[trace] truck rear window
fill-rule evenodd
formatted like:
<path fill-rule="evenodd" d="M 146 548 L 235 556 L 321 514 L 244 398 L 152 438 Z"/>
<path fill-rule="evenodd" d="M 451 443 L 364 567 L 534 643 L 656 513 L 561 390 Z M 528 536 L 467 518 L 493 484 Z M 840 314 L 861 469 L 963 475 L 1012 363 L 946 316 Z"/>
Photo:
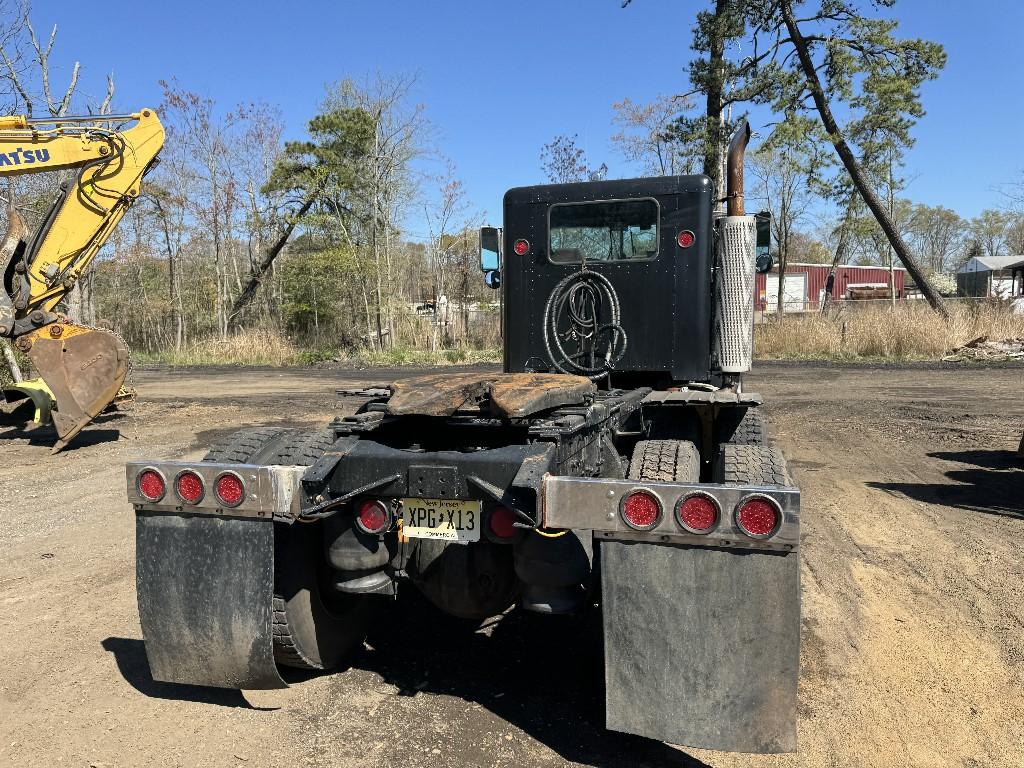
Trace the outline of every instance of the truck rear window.
<path fill-rule="evenodd" d="M 604 262 L 653 260 L 658 254 L 658 203 L 652 199 L 614 200 L 552 205 L 549 211 L 549 252 L 551 261 L 557 263 Z"/>

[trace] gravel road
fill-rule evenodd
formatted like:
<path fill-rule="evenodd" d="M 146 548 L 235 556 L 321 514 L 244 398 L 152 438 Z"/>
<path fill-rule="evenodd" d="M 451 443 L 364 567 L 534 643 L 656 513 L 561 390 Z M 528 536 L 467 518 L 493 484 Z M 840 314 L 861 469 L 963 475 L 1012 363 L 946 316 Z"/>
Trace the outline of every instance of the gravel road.
<path fill-rule="evenodd" d="M 837 766 L 1024 766 L 1024 471 L 1015 451 L 1024 423 L 1024 367 L 855 367 L 762 363 L 746 387 L 766 395 L 765 413 L 803 492 L 802 577 L 803 613 L 798 754 L 754 757 L 683 749 L 603 731 L 595 660 L 571 622 L 540 635 L 514 613 L 474 634 L 411 615 L 393 617 L 348 670 L 325 677 L 292 677 L 287 691 L 235 692 L 156 683 L 149 675 L 134 602 L 134 515 L 124 500 L 123 462 L 132 458 L 199 458 L 213 438 L 242 426 L 266 423 L 316 426 L 349 405 L 333 396 L 335 387 L 388 380 L 412 371 L 268 370 L 138 371 L 138 403 L 95 424 L 61 455 L 49 456 L 52 434 L 28 432 L 0 413 L 0 704 L 0 765 L 91 768 L 142 766 L 385 766 Z"/>

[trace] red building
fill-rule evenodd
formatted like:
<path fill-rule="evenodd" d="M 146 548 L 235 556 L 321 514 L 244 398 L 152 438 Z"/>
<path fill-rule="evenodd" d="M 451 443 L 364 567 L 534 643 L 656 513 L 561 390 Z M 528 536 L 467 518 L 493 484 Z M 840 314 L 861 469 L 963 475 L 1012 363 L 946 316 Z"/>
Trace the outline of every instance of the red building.
<path fill-rule="evenodd" d="M 831 265 L 792 263 L 787 265 L 784 282 L 784 312 L 814 311 L 819 308 L 825 293 Z M 836 268 L 831 294 L 833 299 L 844 299 L 857 298 L 855 288 L 876 288 L 888 290 L 889 284 L 889 271 L 887 267 L 869 266 L 841 265 Z M 757 311 L 776 312 L 778 292 L 778 270 L 774 267 L 768 274 L 756 274 L 755 291 L 755 304 Z M 897 298 L 905 298 L 906 270 L 900 266 L 893 269 L 894 288 Z"/>

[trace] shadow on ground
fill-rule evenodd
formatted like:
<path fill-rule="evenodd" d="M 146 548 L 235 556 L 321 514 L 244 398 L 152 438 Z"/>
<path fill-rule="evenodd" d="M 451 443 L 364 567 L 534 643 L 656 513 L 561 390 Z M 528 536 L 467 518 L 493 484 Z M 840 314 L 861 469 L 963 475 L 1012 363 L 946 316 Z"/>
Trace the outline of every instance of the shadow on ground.
<path fill-rule="evenodd" d="M 243 708 L 270 712 L 273 708 L 254 708 L 244 697 L 241 691 L 235 690 L 168 683 L 156 681 L 152 678 L 143 641 L 136 639 L 110 637 L 102 641 L 102 647 L 113 655 L 119 671 L 123 678 L 134 688 L 147 697 L 167 700 L 184 701 L 234 708 Z"/>
<path fill-rule="evenodd" d="M 477 703 L 543 744 L 567 761 L 605 768 L 650 767 L 698 768 L 707 764 L 661 742 L 605 730 L 604 725 L 603 665 L 599 617 L 547 617 L 514 610 L 474 630 L 474 626 L 444 617 L 414 595 L 386 615 L 369 639 L 368 648 L 353 660 L 352 667 L 377 673 L 403 696 L 438 694 Z M 457 717 L 450 721 L 452 744 L 480 745 L 479 723 L 460 726 Z M 468 765 L 474 763 L 473 746 L 462 747 Z M 486 751 L 477 756 L 486 761 Z"/>
<path fill-rule="evenodd" d="M 935 483 L 892 483 L 868 482 L 869 487 L 895 492 L 924 503 L 941 505 L 970 511 L 1024 519 L 1024 460 L 1016 452 L 1007 450 L 973 450 L 928 453 L 928 457 L 958 464 L 965 468 L 950 469 L 943 474 L 949 482 Z"/>
<path fill-rule="evenodd" d="M 30 404 L 20 404 L 11 410 L 0 410 L 0 426 L 10 427 L 0 434 L 0 439 L 16 439 L 27 440 L 29 444 L 52 447 L 57 441 L 57 434 L 53 424 L 39 425 L 32 421 L 34 409 Z M 66 453 L 82 448 L 117 441 L 122 436 L 117 428 L 105 429 L 96 426 L 114 423 L 125 418 L 125 413 L 112 409 L 99 415 L 88 424 L 82 432 L 75 436 L 62 451 Z"/>

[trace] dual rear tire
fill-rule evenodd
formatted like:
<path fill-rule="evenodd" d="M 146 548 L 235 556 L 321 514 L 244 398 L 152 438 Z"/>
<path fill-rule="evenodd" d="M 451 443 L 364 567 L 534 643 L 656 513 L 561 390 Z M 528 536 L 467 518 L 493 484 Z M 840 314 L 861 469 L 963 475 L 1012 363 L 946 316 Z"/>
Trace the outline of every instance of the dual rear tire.
<path fill-rule="evenodd" d="M 715 430 L 717 450 L 712 467 L 712 481 L 718 483 L 752 485 L 780 485 L 789 486 L 793 484 L 781 450 L 769 446 L 767 425 L 761 413 L 753 408 L 729 408 L 721 413 L 715 423 Z M 639 480 L 690 483 L 699 482 L 701 471 L 700 451 L 692 441 L 661 439 L 640 441 L 636 444 L 629 467 L 628 479 Z"/>

